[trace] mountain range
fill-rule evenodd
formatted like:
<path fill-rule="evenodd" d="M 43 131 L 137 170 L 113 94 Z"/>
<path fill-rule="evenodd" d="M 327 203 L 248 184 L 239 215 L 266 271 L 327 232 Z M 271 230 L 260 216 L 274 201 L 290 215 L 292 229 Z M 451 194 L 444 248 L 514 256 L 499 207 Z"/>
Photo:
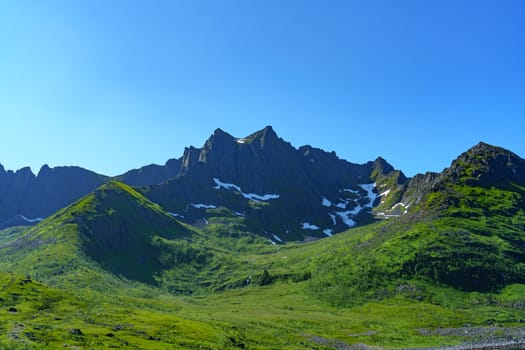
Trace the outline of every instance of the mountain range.
<path fill-rule="evenodd" d="M 368 345 L 392 348 L 416 348 L 454 345 L 463 348 L 521 346 L 525 331 L 521 324 L 525 318 L 525 160 L 503 148 L 480 143 L 460 155 L 443 172 L 419 174 L 409 179 L 381 157 L 364 164 L 353 164 L 332 153 L 309 146 L 295 147 L 280 138 L 270 126 L 239 139 L 218 128 L 201 148 L 187 147 L 181 158 L 168 160 L 164 166 L 150 165 L 112 178 L 76 167 L 42 168 L 36 177 L 27 167 L 16 172 L 0 170 L 0 211 L 5 229 L 0 230 L 0 312 L 0 326 L 7 331 L 0 345 L 52 348 L 77 347 L 256 349 L 354 349 Z"/>
<path fill-rule="evenodd" d="M 354 164 L 338 158 L 334 151 L 330 153 L 310 146 L 303 146 L 297 149 L 277 136 L 273 128 L 269 126 L 245 138 L 236 138 L 218 128 L 201 148 L 188 147 L 181 158 L 168 160 L 164 166 L 152 165 L 129 171 L 114 178 L 131 186 L 141 186 L 140 191 L 181 220 L 194 225 L 204 224 L 208 210 L 223 206 L 236 215 L 249 217 L 250 229 L 276 242 L 314 239 L 340 232 L 348 228 L 374 221 L 372 209 L 377 207 L 385 209 L 377 215 L 392 216 L 404 211 L 403 202 L 393 203 L 400 195 L 400 190 L 407 180 L 405 176 L 381 158 L 362 164 Z M 92 191 L 111 178 L 77 167 L 64 167 L 50 168 L 44 165 L 36 177 L 27 167 L 15 172 L 0 169 L 0 185 L 2 196 L 0 200 L 0 228 L 35 223 Z M 393 204 L 388 208 L 384 203 Z"/>

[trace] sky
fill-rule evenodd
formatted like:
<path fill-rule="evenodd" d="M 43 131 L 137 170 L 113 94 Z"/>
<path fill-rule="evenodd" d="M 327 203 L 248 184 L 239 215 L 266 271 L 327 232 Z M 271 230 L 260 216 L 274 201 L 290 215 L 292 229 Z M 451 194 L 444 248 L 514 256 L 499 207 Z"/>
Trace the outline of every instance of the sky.
<path fill-rule="evenodd" d="M 441 171 L 457 156 L 480 141 L 502 146 L 525 158 L 525 1 L 443 0 L 411 1 L 263 0 L 142 0 L 63 0 L 0 0 L 0 162 L 7 170 L 30 166 L 35 173 L 42 166 L 78 165 L 107 175 L 116 175 L 141 166 L 180 157 L 186 145 L 201 146 L 217 127 L 237 137 L 244 137 L 270 124 L 280 136 L 297 147 L 306 144 L 322 148 L 356 164 L 382 157 L 409 176 L 426 171 Z"/>

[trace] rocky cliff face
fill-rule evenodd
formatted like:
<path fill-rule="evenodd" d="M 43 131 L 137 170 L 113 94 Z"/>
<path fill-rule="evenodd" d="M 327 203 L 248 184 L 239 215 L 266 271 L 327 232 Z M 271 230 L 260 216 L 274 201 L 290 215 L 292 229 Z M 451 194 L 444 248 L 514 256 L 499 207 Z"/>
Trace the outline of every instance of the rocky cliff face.
<path fill-rule="evenodd" d="M 213 215 L 213 211 L 220 207 L 226 208 L 237 215 L 246 217 L 251 229 L 271 238 L 275 235 L 284 240 L 326 236 L 373 220 L 372 208 L 379 203 L 379 191 L 376 187 L 375 179 L 380 177 L 384 180 L 395 172 L 392 166 L 382 159 L 364 164 L 354 164 L 338 158 L 335 152 L 327 152 L 307 145 L 297 149 L 279 137 L 270 126 L 243 138 L 236 138 L 218 128 L 201 149 L 187 148 L 181 160 L 181 169 L 176 177 L 162 184 L 149 187 L 145 192 L 146 196 L 190 223 L 206 222 L 206 216 Z M 382 181 L 385 191 L 390 184 L 386 181 Z M 401 183 L 407 179 L 401 174 Z"/>
<path fill-rule="evenodd" d="M 106 181 L 107 177 L 79 167 L 61 167 L 51 168 L 45 165 L 40 169 L 38 175 L 34 175 L 29 168 L 24 168 L 15 172 L 6 170 L 0 165 L 0 224 L 14 220 L 13 222 L 31 224 L 36 222 L 41 218 L 46 217 L 61 208 L 73 202 L 98 187 Z"/>
<path fill-rule="evenodd" d="M 207 222 L 207 218 L 222 210 L 244 218 L 247 230 L 265 235 L 274 242 L 289 240 L 301 240 L 326 236 L 378 219 L 373 209 L 379 206 L 386 207 L 396 200 L 407 179 L 401 172 L 396 170 L 382 158 L 362 164 L 355 164 L 339 158 L 334 152 L 326 152 L 308 145 L 297 149 L 277 135 L 271 126 L 242 138 L 236 138 L 220 129 L 216 130 L 201 148 L 187 147 L 181 159 L 169 159 L 165 165 L 151 165 L 129 171 L 116 178 L 120 181 L 135 186 L 142 186 L 141 190 L 147 197 L 163 206 L 179 219 L 199 225 Z M 0 227 L 24 224 L 33 224 L 100 186 L 110 178 L 78 167 L 64 167 L 50 168 L 44 165 L 36 177 L 27 167 L 16 172 L 0 170 Z"/>

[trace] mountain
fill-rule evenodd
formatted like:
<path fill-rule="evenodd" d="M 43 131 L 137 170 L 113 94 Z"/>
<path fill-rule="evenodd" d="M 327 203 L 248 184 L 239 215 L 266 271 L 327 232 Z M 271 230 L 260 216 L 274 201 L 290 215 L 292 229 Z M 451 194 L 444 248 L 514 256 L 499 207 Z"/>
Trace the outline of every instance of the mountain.
<path fill-rule="evenodd" d="M 90 347 L 179 348 L 341 349 L 370 345 L 393 348 L 414 348 L 481 344 L 515 344 L 523 335 L 521 323 L 525 316 L 525 207 L 524 160 L 510 151 L 485 144 L 477 145 L 455 159 L 444 172 L 422 174 L 409 179 L 381 158 L 363 165 L 350 164 L 333 154 L 307 146 L 296 149 L 276 136 L 271 127 L 239 140 L 218 129 L 201 149 L 188 148 L 176 177 L 157 185 L 134 188 L 117 181 L 109 182 L 33 226 L 0 231 L 0 271 L 11 271 L 18 275 L 0 274 L 1 327 L 7 331 L 0 335 L 0 348 L 4 340 L 50 348 L 67 346 Z M 346 211 L 361 206 L 364 212 L 355 217 L 357 226 L 328 238 L 303 244 L 291 242 L 275 246 L 268 241 L 295 237 L 293 232 L 284 237 L 266 229 L 271 223 L 260 220 L 272 212 L 277 223 L 288 221 L 299 227 L 296 240 L 304 239 L 304 230 L 297 213 L 319 210 L 321 216 L 337 211 L 334 196 L 348 199 Z M 179 199 L 189 200 L 188 211 L 171 211 Z M 295 208 L 297 198 L 312 201 Z M 192 202 L 211 198 L 210 202 Z"/>
<path fill-rule="evenodd" d="M 127 185 L 116 181 L 110 181 L 91 193 L 26 231 L 22 237 L 1 247 L 2 253 L 17 257 L 17 263 L 27 264 L 39 272 L 31 274 L 45 279 L 58 277 L 67 278 L 65 267 L 71 272 L 93 264 L 116 275 L 148 283 L 154 283 L 154 273 L 161 269 L 160 257 L 163 239 L 190 238 L 192 231 L 185 227 L 155 204 L 151 202 Z M 46 257 L 51 253 L 53 261 L 50 269 L 49 261 Z"/>
<path fill-rule="evenodd" d="M 236 138 L 218 128 L 202 148 L 188 147 L 181 158 L 168 160 L 163 166 L 154 164 L 129 171 L 113 179 L 135 186 L 143 186 L 142 193 L 191 225 L 203 224 L 216 208 L 223 207 L 246 220 L 250 229 L 277 243 L 292 240 L 307 240 L 325 237 L 352 227 L 375 221 L 375 215 L 372 209 L 376 207 L 382 208 L 397 198 L 401 187 L 407 180 L 401 172 L 397 171 L 382 158 L 363 164 L 354 164 L 338 158 L 334 151 L 330 153 L 310 146 L 303 146 L 298 149 L 277 136 L 272 127 L 269 126 L 244 138 Z M 46 164 L 35 177 L 28 167 L 15 172 L 0 169 L 0 229 L 17 225 L 32 225 L 93 190 L 111 178 L 77 167 L 65 167 L 49 168 Z"/>
<path fill-rule="evenodd" d="M 486 187 L 497 186 L 503 186 L 506 184 L 521 184 L 525 183 L 525 161 L 514 153 L 503 148 L 494 146 L 481 142 L 459 156 L 446 171 L 444 175 L 450 177 L 454 180 L 467 184 Z"/>
<path fill-rule="evenodd" d="M 89 193 L 111 178 L 76 166 L 51 168 L 45 164 L 37 175 L 33 174 L 30 168 L 26 167 L 16 171 L 6 170 L 0 164 L 0 229 L 20 225 L 33 225 L 60 209 Z M 115 179 L 133 186 L 150 185 L 163 182 L 177 175 L 181 166 L 181 161 L 177 159 L 169 159 L 164 166 L 153 164 L 129 171 L 115 178 Z"/>
<path fill-rule="evenodd" d="M 36 176 L 32 173 L 31 169 L 27 167 L 14 172 L 10 170 L 6 171 L 0 164 L 0 227 L 6 227 L 16 224 L 33 224 L 48 216 L 90 192 L 107 181 L 107 177 L 79 167 L 59 167 L 51 168 L 45 164 Z"/>
<path fill-rule="evenodd" d="M 306 240 L 329 236 L 345 229 L 374 221 L 372 209 L 384 200 L 379 191 L 385 196 L 395 187 L 405 182 L 407 178 L 381 158 L 365 164 L 354 164 L 338 158 L 335 152 L 327 152 L 307 145 L 296 149 L 289 143 L 278 137 L 272 127 L 269 126 L 244 138 L 236 138 L 218 128 L 201 148 L 187 148 L 181 160 L 181 168 L 176 177 L 161 184 L 150 186 L 143 190 L 143 194 L 190 224 L 205 223 L 207 217 L 220 207 L 226 208 L 232 213 L 245 218 L 251 230 L 267 237 L 276 243 L 292 240 Z M 396 176 L 396 181 L 390 181 L 390 176 Z"/>
<path fill-rule="evenodd" d="M 525 283 L 525 160 L 505 149 L 480 143 L 458 157 L 442 173 L 430 173 L 415 176 L 402 186 L 400 198 L 405 215 L 379 224 L 371 238 L 361 244 L 362 248 L 348 253 L 348 265 L 353 269 L 341 270 L 334 266 L 332 258 L 327 256 L 319 275 L 331 276 L 321 284 L 334 286 L 330 294 L 318 289 L 328 300 L 337 300 L 342 304 L 356 300 L 372 290 L 376 291 L 398 281 L 409 279 L 428 281 L 433 284 L 449 286 L 463 291 L 498 292 L 511 285 Z M 337 273 L 329 274 L 331 268 Z M 339 267 L 342 261 L 336 260 Z"/>

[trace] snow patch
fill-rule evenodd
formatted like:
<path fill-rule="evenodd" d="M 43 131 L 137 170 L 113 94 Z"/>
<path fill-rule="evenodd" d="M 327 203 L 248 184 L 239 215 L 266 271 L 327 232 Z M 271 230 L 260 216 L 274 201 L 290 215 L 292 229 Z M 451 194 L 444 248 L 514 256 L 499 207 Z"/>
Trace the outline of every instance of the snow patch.
<path fill-rule="evenodd" d="M 379 194 L 380 197 L 384 197 L 388 195 L 389 194 L 391 190 L 389 189 Z"/>
<path fill-rule="evenodd" d="M 359 205 L 356 205 L 356 207 L 349 211 L 350 215 L 355 216 L 359 214 L 364 208 Z"/>
<path fill-rule="evenodd" d="M 326 207 L 330 207 L 332 204 L 326 197 L 322 196 L 322 205 Z"/>
<path fill-rule="evenodd" d="M 302 229 L 314 230 L 318 230 L 319 228 L 318 226 L 305 222 L 303 223 L 302 224 Z"/>
<path fill-rule="evenodd" d="M 356 226 L 356 222 L 350 218 L 351 212 L 352 211 L 344 211 L 335 213 L 342 219 L 343 223 L 349 227 L 353 227 Z"/>
<path fill-rule="evenodd" d="M 234 214 L 238 216 L 245 217 L 245 214 L 238 212 L 234 211 Z"/>
<path fill-rule="evenodd" d="M 359 194 L 359 191 L 357 190 L 347 189 L 343 189 L 343 191 L 352 193 L 357 194 Z"/>
<path fill-rule="evenodd" d="M 277 199 L 281 196 L 280 195 L 274 194 L 269 194 L 261 195 L 250 193 L 249 194 L 243 193 L 241 191 L 241 195 L 245 198 L 255 201 L 267 201 L 273 199 Z"/>
<path fill-rule="evenodd" d="M 389 214 L 384 212 L 380 212 L 378 213 L 377 214 L 377 215 L 382 217 L 386 219 L 391 218 L 398 217 L 401 215 L 395 214 Z"/>
<path fill-rule="evenodd" d="M 390 209 L 392 210 L 398 207 L 398 206 L 402 206 L 404 210 L 403 213 L 403 214 L 407 214 L 408 212 L 408 210 L 410 206 L 410 204 L 407 205 L 401 202 L 397 203 Z"/>
<path fill-rule="evenodd" d="M 401 207 L 406 208 L 410 207 L 401 202 L 398 202 L 400 203 L 396 203 L 394 206 L 393 205 L 391 209 L 394 209 L 398 207 L 399 206 L 403 206 Z"/>
<path fill-rule="evenodd" d="M 221 181 L 217 178 L 215 178 L 212 180 L 218 185 L 212 188 L 216 189 L 225 188 L 225 189 L 230 190 L 235 190 L 239 192 L 241 192 L 241 191 L 240 187 L 233 184 L 227 183 L 225 183 Z"/>
<path fill-rule="evenodd" d="M 324 234 L 330 237 L 331 235 L 332 237 L 333 230 L 331 229 L 327 229 L 329 228 L 323 230 L 323 232 Z"/>
<path fill-rule="evenodd" d="M 35 222 L 39 222 L 43 220 L 44 219 L 39 217 L 32 219 L 28 218 L 23 215 L 20 215 L 20 216 L 24 221 L 32 223 Z"/>
<path fill-rule="evenodd" d="M 207 219 L 205 218 L 203 218 L 205 225 L 208 225 L 209 223 Z"/>
<path fill-rule="evenodd" d="M 217 208 L 215 205 L 211 205 L 201 204 L 203 203 L 197 204 L 191 203 L 192 206 L 196 208 L 214 209 Z"/>
<path fill-rule="evenodd" d="M 221 180 L 217 178 L 213 178 L 213 179 L 216 184 L 213 188 L 218 190 L 222 188 L 226 189 L 227 190 L 233 190 L 239 192 L 244 198 L 255 201 L 266 201 L 279 198 L 280 196 L 281 195 L 275 194 L 266 194 L 262 195 L 251 193 L 246 193 L 242 192 L 241 188 L 238 186 L 234 184 L 222 182 Z"/>
<path fill-rule="evenodd" d="M 402 207 L 402 214 L 406 214 L 408 213 L 408 209 L 410 206 L 410 204 L 407 205 L 407 204 L 400 202 L 392 206 L 390 210 L 388 211 L 392 211 L 395 209 L 399 207 Z M 380 212 L 376 214 L 381 217 L 386 219 L 396 217 L 402 216 L 399 214 L 394 214 L 387 212 Z"/>
<path fill-rule="evenodd" d="M 360 187 L 367 192 L 367 196 L 370 202 L 365 205 L 365 208 L 369 208 L 373 207 L 373 205 L 378 196 L 379 195 L 373 192 L 376 187 L 376 185 L 375 183 L 371 183 L 369 184 L 359 184 Z"/>
<path fill-rule="evenodd" d="M 269 239 L 269 241 L 272 245 L 276 245 L 276 242 L 272 241 L 274 240 Z"/>
<path fill-rule="evenodd" d="M 245 144 L 246 142 L 246 140 L 241 138 L 242 139 L 236 139 L 235 141 L 240 144 Z"/>
<path fill-rule="evenodd" d="M 336 224 L 336 215 L 332 214 L 329 214 L 329 216 L 331 217 L 334 227 Z"/>
<path fill-rule="evenodd" d="M 184 216 L 176 213 L 170 212 L 167 213 L 172 216 L 177 218 L 181 218 L 184 219 Z"/>
<path fill-rule="evenodd" d="M 284 242 L 281 238 L 274 234 L 271 235 L 279 242 L 284 243 Z"/>

